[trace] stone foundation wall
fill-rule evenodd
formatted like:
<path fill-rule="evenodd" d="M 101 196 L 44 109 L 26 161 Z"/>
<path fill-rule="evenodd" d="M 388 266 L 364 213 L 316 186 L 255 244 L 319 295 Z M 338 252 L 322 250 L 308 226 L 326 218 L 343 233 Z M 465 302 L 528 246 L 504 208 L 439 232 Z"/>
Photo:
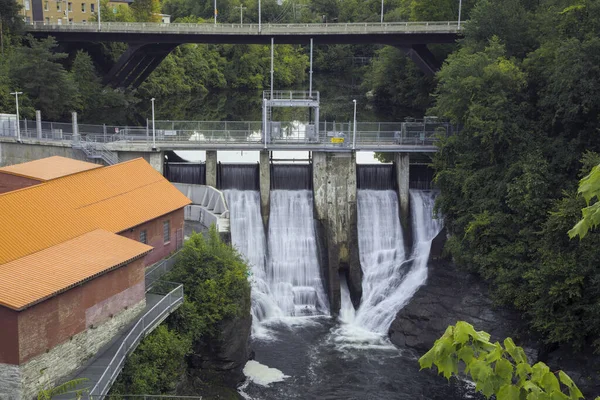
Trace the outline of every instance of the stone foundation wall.
<path fill-rule="evenodd" d="M 109 319 L 101 325 L 77 334 L 66 341 L 54 347 L 47 352 L 37 356 L 20 366 L 0 364 L 0 393 L 8 400 L 30 400 L 35 398 L 40 389 L 45 389 L 55 386 L 90 359 L 120 331 L 134 320 L 145 309 L 145 298 L 134 306 L 127 309 Z"/>

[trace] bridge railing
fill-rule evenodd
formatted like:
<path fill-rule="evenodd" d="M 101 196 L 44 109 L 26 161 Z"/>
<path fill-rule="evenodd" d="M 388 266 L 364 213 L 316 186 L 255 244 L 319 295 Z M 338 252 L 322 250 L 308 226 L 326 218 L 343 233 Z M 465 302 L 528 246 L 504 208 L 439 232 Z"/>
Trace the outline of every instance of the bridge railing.
<path fill-rule="evenodd" d="M 142 316 L 129 332 L 119 347 L 114 356 L 109 363 L 95 386 L 90 391 L 88 396 L 92 399 L 102 399 L 107 393 L 120 372 L 123 366 L 126 356 L 136 347 L 147 332 L 153 329 L 169 315 L 173 309 L 183 303 L 184 296 L 183 285 L 174 283 L 160 281 L 155 283 L 150 293 L 165 295 L 162 299 Z"/>
<path fill-rule="evenodd" d="M 247 34 L 251 35 L 260 34 L 294 35 L 303 34 L 321 34 L 406 33 L 439 32 L 456 33 L 460 29 L 457 21 L 425 21 L 423 22 L 396 22 L 374 23 L 315 23 L 293 24 L 233 24 L 221 23 L 217 24 L 207 23 L 200 24 L 184 23 L 175 23 L 165 24 L 161 23 L 107 22 L 101 23 L 100 31 L 105 32 L 123 32 L 188 34 L 192 33 L 211 34 Z M 41 21 L 35 21 L 26 27 L 29 31 L 90 32 L 99 31 L 98 25 L 92 22 L 88 23 L 51 24 Z"/>

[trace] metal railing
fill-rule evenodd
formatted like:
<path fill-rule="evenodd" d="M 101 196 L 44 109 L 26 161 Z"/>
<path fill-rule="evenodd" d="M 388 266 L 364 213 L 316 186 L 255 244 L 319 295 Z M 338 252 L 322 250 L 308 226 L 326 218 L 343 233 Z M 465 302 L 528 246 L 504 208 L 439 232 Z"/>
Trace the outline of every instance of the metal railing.
<path fill-rule="evenodd" d="M 96 159 L 100 159 L 104 161 L 107 165 L 113 165 L 119 163 L 118 155 L 114 152 L 107 148 L 105 144 L 102 142 L 95 141 L 93 136 L 86 136 L 83 138 L 76 137 L 78 139 L 73 141 L 72 146 L 73 148 L 82 150 L 88 158 Z"/>
<path fill-rule="evenodd" d="M 156 121 L 156 142 L 159 147 L 196 148 L 221 146 L 225 150 L 228 146 L 255 149 L 264 148 L 262 121 Z M 455 129 L 451 124 L 431 119 L 418 121 L 414 120 L 403 122 L 358 122 L 356 128 L 356 137 L 355 146 L 357 150 L 379 148 L 391 150 L 398 146 L 425 146 L 435 152 L 435 144 L 439 137 L 453 134 Z M 277 146 L 293 146 L 328 150 L 352 148 L 354 129 L 352 122 L 320 121 L 318 132 L 305 122 L 296 121 L 284 122 L 274 121 L 270 124 L 278 124 L 277 132 L 271 128 L 271 132 L 267 137 L 267 148 L 277 148 Z M 119 160 L 115 158 L 115 151 L 122 150 L 121 145 L 130 150 L 130 145 L 149 147 L 152 143 L 152 136 L 146 127 L 113 126 L 81 124 L 76 127 L 81 141 L 92 157 L 103 158 L 108 164 Z M 21 131 L 21 138 L 48 142 L 57 141 L 78 146 L 76 141 L 71 142 L 73 129 L 72 124 L 42 122 L 42 127 L 52 126 L 51 130 L 36 131 L 31 129 L 31 121 L 20 121 Z M 10 126 L 0 127 L 0 136 L 16 138 L 15 123 Z"/>
<path fill-rule="evenodd" d="M 172 269 L 176 262 L 179 251 L 177 251 L 169 257 L 162 260 L 148 267 L 145 273 L 145 285 L 146 291 L 149 291 L 157 281 Z"/>
<path fill-rule="evenodd" d="M 275 34 L 279 35 L 350 34 L 382 34 L 405 33 L 456 33 L 460 31 L 464 22 L 459 28 L 458 21 L 393 22 L 379 23 L 335 23 L 271 24 L 235 24 L 221 23 L 217 24 L 207 23 L 202 24 L 180 23 L 165 24 L 161 23 L 144 23 L 104 22 L 100 27 L 95 23 L 50 24 L 42 21 L 35 21 L 25 27 L 29 31 L 58 32 L 92 32 L 97 31 L 119 33 L 132 33 L 213 34 L 219 35 L 230 34 L 264 35 Z"/>
<path fill-rule="evenodd" d="M 263 91 L 263 98 L 267 100 L 314 100 L 319 101 L 320 96 L 319 91 L 314 90 L 312 93 L 308 91 L 273 91 L 272 96 L 270 91 Z"/>
<path fill-rule="evenodd" d="M 90 391 L 88 396 L 92 399 L 102 399 L 108 392 L 121 370 L 128 354 L 135 349 L 147 332 L 152 330 L 159 324 L 176 308 L 183 303 L 184 296 L 183 285 L 175 283 L 160 281 L 161 285 L 154 284 L 151 292 L 165 296 L 141 317 L 131 329 L 119 347 L 117 351 L 109 363 L 98 381 Z"/>

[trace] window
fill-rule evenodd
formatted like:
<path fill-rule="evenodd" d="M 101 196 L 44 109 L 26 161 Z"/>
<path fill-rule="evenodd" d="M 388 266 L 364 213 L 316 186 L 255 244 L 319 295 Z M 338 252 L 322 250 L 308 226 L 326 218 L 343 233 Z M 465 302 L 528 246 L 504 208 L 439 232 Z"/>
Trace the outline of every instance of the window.
<path fill-rule="evenodd" d="M 84 19 L 83 21 L 82 19 L 82 23 L 85 24 L 87 23 L 87 20 Z"/>
<path fill-rule="evenodd" d="M 57 11 L 60 12 L 62 11 L 62 3 L 61 1 L 57 1 Z"/>
<path fill-rule="evenodd" d="M 45 1 L 44 5 L 44 9 L 45 11 L 49 11 L 49 2 L 47 1 Z"/>
<path fill-rule="evenodd" d="M 24 0 L 24 2 L 25 10 L 28 11 L 30 10 L 30 1 L 28 0 Z"/>
<path fill-rule="evenodd" d="M 87 4 L 83 3 L 81 5 L 81 11 L 85 13 L 86 11 L 86 5 Z"/>
<path fill-rule="evenodd" d="M 62 18 L 58 18 L 57 23 L 59 24 L 57 25 L 62 25 Z"/>
<path fill-rule="evenodd" d="M 139 241 L 142 243 L 147 244 L 147 234 L 146 230 L 142 230 L 141 232 L 140 230 L 140 237 Z"/>
<path fill-rule="evenodd" d="M 96 4 L 92 3 L 90 5 L 90 10 L 93 14 L 95 11 L 95 5 Z"/>
<path fill-rule="evenodd" d="M 49 25 L 50 21 L 49 22 L 49 17 L 45 17 L 45 24 L 48 25 Z"/>
<path fill-rule="evenodd" d="M 27 24 L 31 24 L 31 17 L 27 16 L 25 18 L 25 23 Z"/>
<path fill-rule="evenodd" d="M 69 23 L 73 23 L 73 19 L 71 18 L 69 18 Z"/>
<path fill-rule="evenodd" d="M 164 242 L 165 244 L 169 242 L 170 242 L 170 221 L 164 221 L 163 224 L 163 236 Z"/>
<path fill-rule="evenodd" d="M 70 2 L 68 2 L 68 7 L 67 7 L 69 12 L 72 12 L 72 3 Z"/>

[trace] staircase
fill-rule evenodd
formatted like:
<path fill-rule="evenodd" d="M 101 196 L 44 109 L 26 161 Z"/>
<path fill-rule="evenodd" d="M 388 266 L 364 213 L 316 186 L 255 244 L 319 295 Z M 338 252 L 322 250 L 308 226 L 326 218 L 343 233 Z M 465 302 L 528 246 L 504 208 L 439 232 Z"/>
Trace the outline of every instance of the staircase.
<path fill-rule="evenodd" d="M 72 143 L 72 148 L 75 149 L 81 150 L 85 153 L 88 158 L 93 159 L 100 159 L 107 165 L 113 165 L 119 162 L 117 154 L 106 147 L 105 143 L 91 141 L 85 138 L 81 140 L 74 140 Z"/>

